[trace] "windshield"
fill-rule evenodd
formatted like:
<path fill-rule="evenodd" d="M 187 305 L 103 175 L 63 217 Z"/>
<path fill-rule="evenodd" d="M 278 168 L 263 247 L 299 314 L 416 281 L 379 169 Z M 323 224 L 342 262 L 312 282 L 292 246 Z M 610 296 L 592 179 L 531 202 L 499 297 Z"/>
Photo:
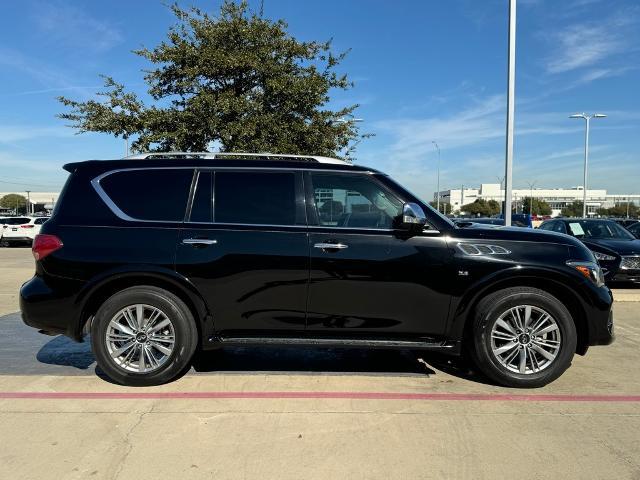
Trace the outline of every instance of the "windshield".
<path fill-rule="evenodd" d="M 568 226 L 572 234 L 577 237 L 592 239 L 614 239 L 635 240 L 634 236 L 624 228 L 612 221 L 586 220 L 578 220 L 574 221 L 569 221 Z"/>

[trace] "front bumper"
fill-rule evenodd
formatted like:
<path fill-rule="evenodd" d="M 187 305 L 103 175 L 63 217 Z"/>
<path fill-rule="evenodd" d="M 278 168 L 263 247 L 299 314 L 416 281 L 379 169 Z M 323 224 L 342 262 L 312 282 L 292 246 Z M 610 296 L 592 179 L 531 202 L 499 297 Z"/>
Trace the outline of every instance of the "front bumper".
<path fill-rule="evenodd" d="M 620 269 L 616 274 L 611 277 L 611 282 L 625 282 L 640 283 L 640 270 L 634 270 Z"/>
<path fill-rule="evenodd" d="M 586 310 L 587 336 L 587 346 L 606 345 L 610 344 L 615 340 L 614 326 L 613 303 L 613 295 L 610 289 L 606 287 L 593 287 L 592 291 L 596 295 L 590 295 L 589 301 L 584 304 Z"/>

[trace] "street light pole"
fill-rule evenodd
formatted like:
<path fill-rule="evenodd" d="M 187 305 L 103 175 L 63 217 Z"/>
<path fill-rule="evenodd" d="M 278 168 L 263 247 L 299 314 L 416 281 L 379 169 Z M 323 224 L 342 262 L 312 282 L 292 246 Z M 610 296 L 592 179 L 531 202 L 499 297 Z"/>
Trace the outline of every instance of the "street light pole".
<path fill-rule="evenodd" d="M 516 21 L 516 0 L 509 0 L 509 22 L 508 45 L 508 80 L 507 103 L 506 136 L 505 171 L 505 206 L 504 211 L 505 226 L 511 226 L 511 211 L 513 152 L 514 120 L 515 106 L 515 75 Z"/>
<path fill-rule="evenodd" d="M 538 181 L 533 181 L 535 182 L 527 182 L 530 188 L 530 197 L 529 214 L 532 215 L 533 215 L 533 189 L 535 186 L 537 182 Z"/>
<path fill-rule="evenodd" d="M 440 149 L 438 145 L 435 141 L 432 141 L 432 142 L 437 150 L 438 154 L 437 175 L 437 211 L 440 212 L 439 205 L 440 207 Z"/>
<path fill-rule="evenodd" d="M 583 189 L 583 218 L 587 218 L 587 207 L 586 203 L 587 195 L 588 166 L 589 146 L 590 120 L 593 118 L 606 118 L 606 115 L 597 113 L 595 114 L 588 114 L 584 113 L 570 115 L 569 118 L 581 118 L 585 120 L 585 137 L 584 160 Z"/>
<path fill-rule="evenodd" d="M 29 215 L 30 213 L 31 208 L 30 207 L 30 191 L 26 189 L 27 197 L 26 214 Z"/>

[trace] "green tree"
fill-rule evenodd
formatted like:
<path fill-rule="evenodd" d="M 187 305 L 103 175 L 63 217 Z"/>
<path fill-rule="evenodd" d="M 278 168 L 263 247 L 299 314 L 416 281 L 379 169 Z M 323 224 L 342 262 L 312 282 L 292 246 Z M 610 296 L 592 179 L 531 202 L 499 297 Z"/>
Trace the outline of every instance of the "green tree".
<path fill-rule="evenodd" d="M 526 196 L 523 200 L 523 211 L 528 214 L 545 215 L 549 215 L 553 212 L 550 206 L 546 201 L 536 198 L 533 198 L 533 210 L 531 210 L 531 198 Z"/>
<path fill-rule="evenodd" d="M 597 213 L 604 216 L 621 217 L 627 217 L 627 212 L 630 217 L 636 217 L 640 209 L 633 203 L 629 202 L 629 204 L 625 203 L 617 203 L 614 207 L 606 208 L 601 208 L 597 210 Z"/>
<path fill-rule="evenodd" d="M 582 217 L 583 209 L 583 201 L 575 201 L 565 207 L 561 211 L 561 215 L 567 217 Z"/>
<path fill-rule="evenodd" d="M 500 207 L 499 203 L 494 200 L 477 199 L 473 202 L 462 206 L 461 211 L 473 216 L 491 216 L 500 213 Z"/>
<path fill-rule="evenodd" d="M 353 113 L 358 104 L 334 110 L 327 106 L 332 90 L 349 90 L 353 85 L 346 76 L 336 73 L 336 68 L 348 52 L 333 54 L 331 42 L 299 41 L 287 32 L 288 25 L 282 20 L 272 21 L 250 10 L 247 1 L 224 0 L 219 12 L 211 14 L 197 8 L 183 9 L 174 4 L 171 8 L 178 20 L 164 40 L 152 49 L 143 48 L 132 52 L 151 62 L 153 68 L 146 71 L 144 78 L 154 104 L 148 105 L 109 76 L 103 76 L 105 90 L 97 93 L 98 99 L 78 101 L 64 97 L 58 99 L 71 110 L 58 115 L 80 132 L 100 132 L 133 139 L 132 151 L 203 151 L 216 142 L 225 151 L 286 153 L 349 156 L 359 141 L 369 135 L 360 135 Z"/>
<path fill-rule="evenodd" d="M 26 206 L 27 200 L 24 196 L 17 194 L 8 194 L 0 198 L 0 207 L 6 208 L 15 209 L 17 215 L 18 210 L 22 210 L 26 211 Z"/>

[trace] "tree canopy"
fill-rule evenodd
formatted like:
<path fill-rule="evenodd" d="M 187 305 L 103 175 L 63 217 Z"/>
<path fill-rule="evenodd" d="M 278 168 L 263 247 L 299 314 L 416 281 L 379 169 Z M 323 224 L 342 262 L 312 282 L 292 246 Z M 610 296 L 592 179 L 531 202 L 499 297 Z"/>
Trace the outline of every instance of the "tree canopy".
<path fill-rule="evenodd" d="M 225 0 L 215 16 L 195 7 L 184 9 L 175 4 L 171 7 L 178 23 L 170 28 L 165 39 L 152 49 L 142 48 L 133 52 L 149 61 L 153 66 L 144 77 L 153 104 L 149 104 L 109 76 L 103 76 L 105 89 L 97 94 L 97 99 L 79 101 L 63 97 L 58 98 L 70 110 L 58 116 L 80 132 L 101 132 L 132 139 L 132 151 L 204 151 L 216 143 L 223 151 L 307 154 L 349 156 L 362 137 L 352 114 L 359 105 L 350 105 L 335 109 L 328 107 L 332 90 L 347 90 L 353 86 L 345 74 L 337 74 L 336 69 L 348 52 L 334 53 L 330 42 L 299 41 L 287 32 L 288 25 L 282 20 L 273 21 L 251 11 L 246 0 L 239 1 Z"/>
<path fill-rule="evenodd" d="M 583 201 L 575 201 L 565 207 L 561 211 L 561 215 L 567 217 L 582 217 L 583 213 Z"/>
<path fill-rule="evenodd" d="M 640 208 L 633 203 L 629 202 L 628 205 L 625 201 L 625 203 L 619 203 L 612 207 L 608 208 L 601 208 L 597 210 L 598 215 L 617 217 L 626 217 L 628 213 L 629 217 L 636 217 L 640 212 Z"/>
<path fill-rule="evenodd" d="M 0 206 L 4 208 L 10 208 L 14 209 L 19 208 L 24 208 L 26 204 L 27 200 L 24 196 L 17 194 L 8 194 L 0 198 Z"/>
<path fill-rule="evenodd" d="M 462 206 L 461 211 L 470 215 L 477 216 L 491 216 L 496 215 L 500 213 L 500 204 L 494 200 L 477 199 L 473 202 Z"/>
<path fill-rule="evenodd" d="M 550 205 L 545 201 L 541 199 L 533 198 L 533 202 L 530 197 L 525 197 L 523 200 L 523 211 L 528 214 L 545 215 L 550 215 L 552 212 Z M 533 208 L 531 210 L 531 203 L 533 203 Z"/>

